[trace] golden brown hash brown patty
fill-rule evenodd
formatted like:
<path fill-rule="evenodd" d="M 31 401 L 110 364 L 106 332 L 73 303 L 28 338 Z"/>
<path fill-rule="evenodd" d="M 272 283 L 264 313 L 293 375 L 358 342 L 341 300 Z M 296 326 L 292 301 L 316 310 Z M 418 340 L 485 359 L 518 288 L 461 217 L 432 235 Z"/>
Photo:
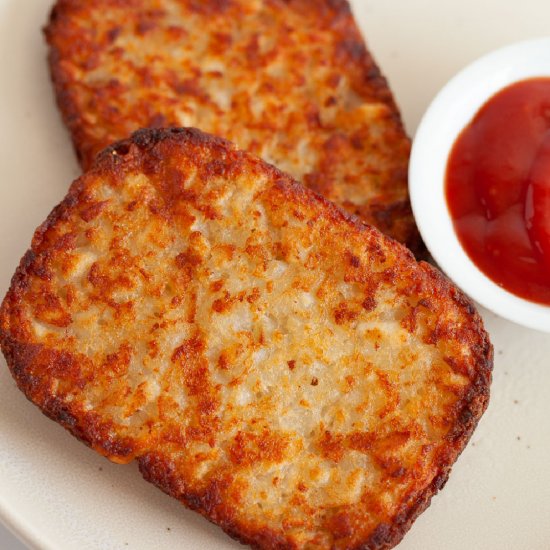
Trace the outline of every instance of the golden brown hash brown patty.
<path fill-rule="evenodd" d="M 58 0 L 45 33 L 50 46 L 50 65 L 59 104 L 83 167 L 88 169 L 99 150 L 143 127 L 192 126 L 228 139 L 281 169 L 414 250 L 419 250 L 419 238 L 409 204 L 407 185 L 407 166 L 410 146 L 389 88 L 366 48 L 346 0 Z"/>
<path fill-rule="evenodd" d="M 222 140 L 194 130 L 142 130 L 101 154 L 92 169 L 73 184 L 67 196 L 38 230 L 15 275 L 0 312 L 1 346 L 20 389 L 46 413 L 103 455 L 120 464 L 136 459 L 145 478 L 223 528 L 228 534 L 255 547 L 270 549 L 380 549 L 394 546 L 444 482 L 488 402 L 493 349 L 472 304 L 432 266 L 416 262 L 406 248 L 359 221 L 273 167 Z"/>

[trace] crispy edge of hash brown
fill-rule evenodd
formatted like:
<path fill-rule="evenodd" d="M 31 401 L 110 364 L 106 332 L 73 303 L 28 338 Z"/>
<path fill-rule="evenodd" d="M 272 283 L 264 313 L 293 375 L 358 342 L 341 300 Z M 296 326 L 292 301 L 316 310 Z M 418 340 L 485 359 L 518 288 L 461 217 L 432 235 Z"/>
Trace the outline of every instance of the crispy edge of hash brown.
<path fill-rule="evenodd" d="M 281 4 L 286 9 L 294 9 L 316 15 L 325 27 L 330 25 L 330 30 L 336 37 L 338 55 L 350 78 L 353 90 L 365 101 L 374 100 L 387 106 L 393 132 L 398 136 L 395 147 L 395 165 L 390 179 L 396 188 L 407 188 L 407 158 L 410 153 L 410 140 L 407 136 L 397 104 L 388 83 L 367 47 L 355 20 L 348 0 L 284 0 Z M 75 10 L 82 9 L 82 4 L 77 0 L 58 0 L 51 11 L 49 21 L 43 30 L 49 47 L 48 62 L 57 104 L 71 136 L 74 148 L 81 167 L 85 170 L 91 167 L 98 150 L 110 144 L 106 142 L 101 143 L 91 135 L 88 113 L 79 108 L 78 80 L 67 66 L 73 51 L 77 51 L 79 47 L 73 20 Z M 383 232 L 402 242 L 419 258 L 427 259 L 427 251 L 416 226 L 407 192 L 407 198 L 393 201 L 384 196 L 379 200 L 370 200 L 361 206 L 345 199 L 341 204 L 347 210 L 366 219 Z M 204 0 L 205 7 L 189 7 L 198 13 L 221 14 L 231 4 L 231 0 Z M 91 65 L 97 62 L 96 58 L 106 47 L 97 43 L 89 53 Z M 132 0 L 107 0 L 118 7 L 122 4 L 133 10 Z M 317 173 L 307 174 L 315 181 Z M 116 139 L 122 139 L 127 135 L 118 135 Z M 212 131 L 208 128 L 200 128 L 204 131 Z M 338 24 L 329 24 L 337 20 Z M 333 136 L 338 137 L 336 131 Z"/>
<path fill-rule="evenodd" d="M 220 490 L 215 483 L 205 493 L 195 494 L 185 491 L 171 460 L 165 455 L 152 451 L 139 455 L 133 441 L 110 436 L 108 424 L 101 423 L 91 410 L 83 419 L 75 416 L 66 402 L 45 392 L 38 381 L 26 371 L 40 353 L 48 353 L 44 345 L 24 342 L 25 328 L 19 325 L 24 319 L 12 318 L 20 301 L 29 277 L 46 277 L 41 264 L 35 261 L 48 229 L 67 216 L 69 211 L 77 205 L 84 181 L 79 178 L 71 187 L 67 196 L 36 231 L 31 249 L 24 256 L 12 280 L 10 289 L 0 309 L 0 345 L 15 380 L 28 399 L 38 405 L 46 415 L 63 426 L 84 443 L 117 462 L 124 463 L 136 458 L 143 477 L 190 508 L 217 524 L 233 538 L 258 548 L 295 548 L 281 532 L 233 523 L 220 505 Z M 437 474 L 422 493 L 403 506 L 392 523 L 380 525 L 370 537 L 354 549 L 379 550 L 392 548 L 399 542 L 417 517 L 429 504 L 432 496 L 444 486 L 453 464 L 466 445 L 488 403 L 493 354 L 491 345 L 481 319 L 470 301 L 439 272 L 424 262 L 419 262 L 417 276 L 427 279 L 442 300 L 451 302 L 454 308 L 459 309 L 468 321 L 469 346 L 472 352 L 476 375 L 464 397 L 455 405 L 460 412 L 455 425 L 446 438 L 445 452 L 438 457 Z M 134 156 L 145 156 L 148 162 L 159 162 L 152 151 L 159 142 L 167 140 L 179 147 L 188 143 L 208 147 L 234 151 L 233 146 L 221 138 L 212 137 L 193 129 L 139 130 L 130 139 L 115 144 L 99 156 L 93 171 L 95 175 L 119 173 L 121 164 L 134 162 Z M 288 196 L 324 211 L 336 226 L 345 226 L 350 231 L 362 234 L 366 238 L 385 239 L 391 252 L 399 259 L 398 266 L 409 266 L 416 262 L 408 250 L 299 184 L 269 165 L 263 163 L 267 176 L 275 178 Z"/>

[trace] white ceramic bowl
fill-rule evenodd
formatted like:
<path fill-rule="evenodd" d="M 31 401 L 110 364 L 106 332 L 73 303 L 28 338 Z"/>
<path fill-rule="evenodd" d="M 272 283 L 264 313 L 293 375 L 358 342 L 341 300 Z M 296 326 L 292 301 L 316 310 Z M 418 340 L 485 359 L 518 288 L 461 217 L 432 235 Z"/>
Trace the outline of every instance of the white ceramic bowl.
<path fill-rule="evenodd" d="M 481 106 L 498 91 L 514 82 L 533 77 L 550 77 L 550 38 L 543 38 L 519 43 L 500 49 L 481 58 L 457 74 L 438 94 L 424 115 L 413 142 L 409 179 L 412 208 L 421 234 L 432 256 L 444 272 L 468 295 L 486 308 L 507 319 L 528 327 L 550 333 L 550 306 L 540 305 L 518 297 L 497 285 L 478 269 L 463 249 L 454 230 L 444 194 L 444 182 L 447 162 L 451 148 L 459 134 L 472 119 Z"/>

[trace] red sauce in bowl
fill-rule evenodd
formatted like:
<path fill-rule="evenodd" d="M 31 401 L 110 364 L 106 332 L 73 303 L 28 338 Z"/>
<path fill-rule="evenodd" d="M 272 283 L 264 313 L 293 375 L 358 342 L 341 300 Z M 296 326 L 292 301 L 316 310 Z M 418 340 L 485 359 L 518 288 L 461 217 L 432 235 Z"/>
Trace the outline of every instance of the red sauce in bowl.
<path fill-rule="evenodd" d="M 550 305 L 550 78 L 537 78 L 518 82 L 500 91 L 485 104 L 459 136 L 450 153 L 446 176 L 446 197 L 456 233 L 465 251 L 482 272 L 499 285 L 516 295 L 538 303 Z"/>

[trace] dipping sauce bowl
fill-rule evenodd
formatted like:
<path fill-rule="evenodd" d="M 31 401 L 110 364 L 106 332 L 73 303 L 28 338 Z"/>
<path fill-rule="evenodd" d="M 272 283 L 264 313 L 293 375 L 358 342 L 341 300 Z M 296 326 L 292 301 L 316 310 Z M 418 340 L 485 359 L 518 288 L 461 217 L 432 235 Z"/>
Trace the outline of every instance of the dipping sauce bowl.
<path fill-rule="evenodd" d="M 521 236 L 525 240 L 536 233 L 532 226 L 533 212 L 532 193 L 524 200 L 527 210 L 525 226 L 521 226 L 522 216 L 517 211 L 515 221 L 508 227 L 504 217 L 498 221 L 503 232 L 499 241 L 501 250 L 495 250 L 483 242 L 484 228 L 478 229 L 482 239 L 476 253 L 463 232 L 458 229 L 465 226 L 464 221 L 457 217 L 458 208 L 453 198 L 460 197 L 461 189 L 455 178 L 454 191 L 449 193 L 448 178 L 452 168 L 461 165 L 457 156 L 461 139 L 472 127 L 472 122 L 489 103 L 511 85 L 530 79 L 550 78 L 550 38 L 542 38 L 508 46 L 482 57 L 456 75 L 438 94 L 424 115 L 413 142 L 409 178 L 412 207 L 422 237 L 437 264 L 465 293 L 486 308 L 507 319 L 528 327 L 550 333 L 550 305 L 533 301 L 533 293 L 525 292 L 520 297 L 521 277 L 516 277 L 516 288 L 507 287 L 507 281 L 513 280 L 507 271 L 512 264 L 502 261 L 498 264 L 498 258 L 502 251 L 512 260 L 513 236 L 510 240 L 510 251 L 506 246 L 506 231 L 514 232 L 514 227 L 525 233 Z M 510 189 L 506 181 L 503 187 L 488 188 L 481 177 L 470 178 L 472 186 L 478 185 L 477 194 L 471 193 L 471 197 L 481 201 L 478 209 L 481 222 L 486 211 L 487 227 L 492 228 L 495 205 L 500 205 Z M 495 146 L 501 138 L 499 132 L 478 132 L 481 137 L 472 150 L 483 158 L 485 149 L 493 152 L 492 164 L 498 169 L 498 156 L 494 157 Z M 546 158 L 544 140 L 539 151 L 536 138 L 532 143 L 534 173 L 540 180 L 550 162 L 540 162 Z M 506 147 L 502 147 L 503 174 L 510 157 Z M 534 257 L 543 253 L 540 243 L 533 236 Z M 528 181 L 530 171 L 525 169 L 525 189 L 534 187 Z M 540 217 L 543 206 L 539 201 L 535 206 Z M 497 200 L 491 205 L 488 189 Z M 492 260 L 491 254 L 495 255 L 493 268 L 489 265 Z M 550 267 L 548 282 L 550 291 Z M 524 147 L 525 139 L 519 142 Z"/>

